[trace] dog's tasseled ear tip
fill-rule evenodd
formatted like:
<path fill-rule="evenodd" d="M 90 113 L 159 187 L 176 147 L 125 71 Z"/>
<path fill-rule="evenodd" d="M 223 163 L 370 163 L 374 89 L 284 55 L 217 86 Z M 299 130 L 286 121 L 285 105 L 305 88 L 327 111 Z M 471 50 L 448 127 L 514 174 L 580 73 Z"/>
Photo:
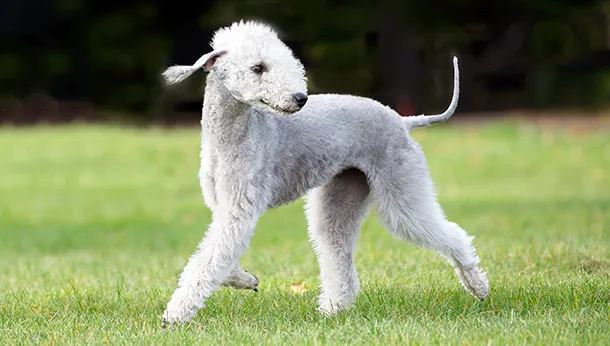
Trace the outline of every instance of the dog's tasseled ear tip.
<path fill-rule="evenodd" d="M 169 85 L 175 84 L 180 82 L 187 78 L 195 72 L 198 68 L 191 66 L 172 66 L 163 71 L 162 75 L 166 84 Z"/>
<path fill-rule="evenodd" d="M 176 69 L 177 66 L 171 66 L 166 69 L 161 75 L 165 83 L 165 84 L 170 85 L 175 83 L 176 79 L 177 72 Z"/>

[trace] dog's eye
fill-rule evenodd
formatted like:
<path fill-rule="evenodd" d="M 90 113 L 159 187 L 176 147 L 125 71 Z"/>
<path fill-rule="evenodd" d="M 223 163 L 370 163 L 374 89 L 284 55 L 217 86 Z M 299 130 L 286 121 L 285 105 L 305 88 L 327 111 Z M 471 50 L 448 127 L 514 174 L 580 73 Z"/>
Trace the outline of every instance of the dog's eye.
<path fill-rule="evenodd" d="M 259 74 L 263 73 L 265 70 L 265 66 L 262 64 L 258 64 L 251 67 L 251 70 L 256 73 Z"/>

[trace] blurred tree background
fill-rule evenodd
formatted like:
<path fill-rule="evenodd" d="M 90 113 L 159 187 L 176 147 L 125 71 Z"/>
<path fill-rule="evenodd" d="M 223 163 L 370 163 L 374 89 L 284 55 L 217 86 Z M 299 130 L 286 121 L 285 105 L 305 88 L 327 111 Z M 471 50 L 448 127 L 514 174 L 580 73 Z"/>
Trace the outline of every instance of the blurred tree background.
<path fill-rule="evenodd" d="M 181 0 L 152 2 L 139 0 L 123 2 L 75 0 L 3 0 L 0 6 L 0 33 L 4 49 L 0 53 L 0 94 L 3 122 L 27 121 L 20 110 L 28 99 L 58 110 L 57 102 L 86 102 L 99 109 L 151 119 L 157 117 L 177 120 L 170 110 L 200 111 L 204 78 L 203 73 L 177 90 L 167 91 L 161 86 L 160 73 L 169 64 L 190 64 L 209 49 L 208 43 L 215 29 L 240 19 L 258 19 L 275 26 L 308 70 L 310 93 L 350 93 L 377 98 L 405 115 L 444 109 L 451 94 L 452 54 L 460 57 L 462 92 L 460 112 L 477 112 L 521 108 L 567 108 L 594 109 L 610 105 L 610 0 L 495 0 L 396 0 L 310 0 L 306 1 L 254 0 Z"/>

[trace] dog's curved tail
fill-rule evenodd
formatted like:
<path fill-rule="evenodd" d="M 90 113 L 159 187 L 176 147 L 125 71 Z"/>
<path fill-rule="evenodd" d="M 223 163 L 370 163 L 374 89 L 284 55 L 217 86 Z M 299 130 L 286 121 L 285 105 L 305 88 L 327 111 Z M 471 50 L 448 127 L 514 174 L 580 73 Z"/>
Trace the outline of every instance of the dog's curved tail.
<path fill-rule="evenodd" d="M 446 121 L 448 119 L 453 115 L 457 107 L 458 103 L 460 87 L 459 78 L 459 74 L 458 59 L 454 56 L 453 60 L 454 72 L 454 86 L 452 99 L 450 104 L 446 111 L 441 114 L 433 115 L 423 115 L 403 117 L 407 125 L 408 129 L 423 127 L 429 126 L 435 123 Z"/>

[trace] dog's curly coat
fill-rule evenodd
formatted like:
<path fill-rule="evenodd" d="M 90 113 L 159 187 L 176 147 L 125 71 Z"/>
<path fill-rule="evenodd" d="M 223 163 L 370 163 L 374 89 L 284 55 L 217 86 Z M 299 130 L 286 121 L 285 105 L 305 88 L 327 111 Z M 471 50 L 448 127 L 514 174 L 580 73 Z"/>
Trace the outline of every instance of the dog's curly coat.
<path fill-rule="evenodd" d="M 479 267 L 479 259 L 468 235 L 458 224 L 448 221 L 436 199 L 434 187 L 423 152 L 408 130 L 448 119 L 456 109 L 459 92 L 458 60 L 454 58 L 454 95 L 446 113 L 433 116 L 400 117 L 395 111 L 371 99 L 347 95 L 311 95 L 307 101 L 307 84 L 303 67 L 273 29 L 263 23 L 243 21 L 217 31 L 211 44 L 213 50 L 199 59 L 193 66 L 172 66 L 163 73 L 168 85 L 179 82 L 201 68 L 208 72 L 201 123 L 202 129 L 200 182 L 205 202 L 213 213 L 212 222 L 198 249 L 188 262 L 163 315 L 164 325 L 189 322 L 220 285 L 256 289 L 259 279 L 239 267 L 240 257 L 247 248 L 259 217 L 268 209 L 291 202 L 307 193 L 306 213 L 309 224 L 309 234 L 318 257 L 321 273 L 322 292 L 319 299 L 319 311 L 331 313 L 345 309 L 355 300 L 359 286 L 353 255 L 360 228 L 373 203 L 386 227 L 394 236 L 420 247 L 434 251 L 449 259 L 465 289 L 481 300 L 488 295 L 488 284 L 485 274 Z"/>

